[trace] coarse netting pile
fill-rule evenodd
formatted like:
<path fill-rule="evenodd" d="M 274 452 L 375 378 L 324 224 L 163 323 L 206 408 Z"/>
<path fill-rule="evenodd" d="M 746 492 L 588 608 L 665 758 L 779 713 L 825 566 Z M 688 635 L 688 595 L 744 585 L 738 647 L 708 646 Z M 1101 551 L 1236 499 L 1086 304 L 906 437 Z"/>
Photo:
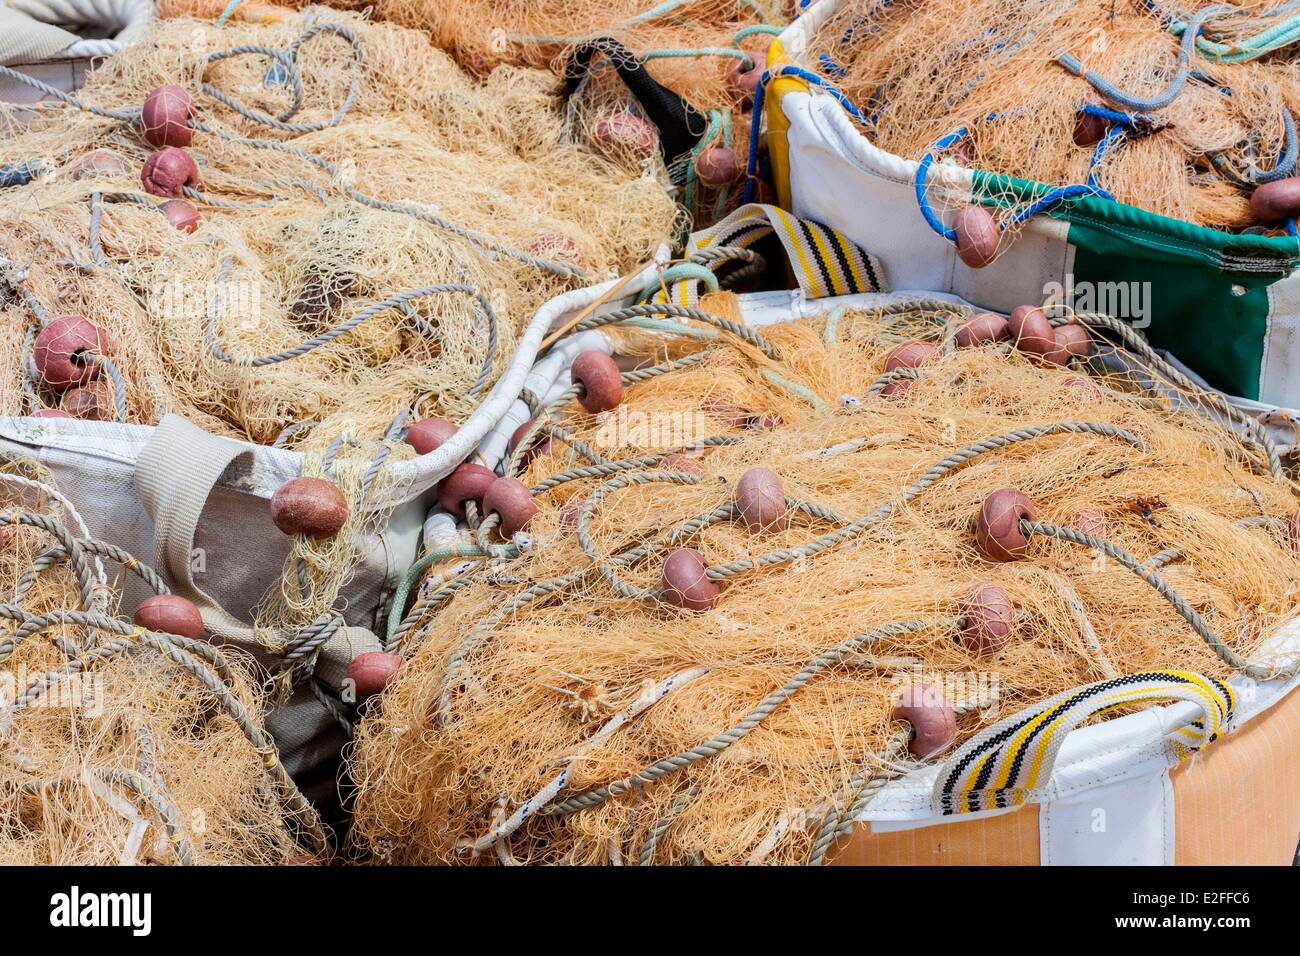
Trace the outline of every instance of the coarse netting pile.
<path fill-rule="evenodd" d="M 286 776 L 261 721 L 261 693 L 248 662 L 203 642 L 139 627 L 120 615 L 121 585 L 134 574 L 162 593 L 167 589 L 149 568 L 89 535 L 69 503 L 35 462 L 17 461 L 0 468 L 0 632 L 0 862 L 5 865 L 217 864 L 277 864 L 303 861 L 329 853 L 319 819 Z"/>
<path fill-rule="evenodd" d="M 1244 0 L 1230 4 L 1149 2 L 1145 0 L 936 0 L 919 3 L 888 0 L 846 0 L 816 32 L 806 61 L 860 108 L 871 141 L 891 152 L 918 161 L 943 138 L 965 128 L 969 132 L 936 153 L 963 166 L 1052 185 L 1091 184 L 1121 202 L 1200 225 L 1224 228 L 1275 227 L 1284 215 L 1251 206 L 1252 187 L 1293 175 L 1298 153 L 1293 115 L 1300 106 L 1300 84 L 1294 42 L 1300 35 L 1300 16 L 1291 0 Z"/>
<path fill-rule="evenodd" d="M 674 180 L 684 187 L 683 200 L 701 226 L 721 217 L 740 197 L 733 180 L 742 172 L 750 126 L 749 112 L 755 83 L 763 68 L 766 46 L 795 10 L 796 4 L 779 0 L 616 0 L 612 3 L 595 0 L 460 0 L 451 4 L 427 0 L 330 0 L 332 6 L 367 10 L 373 18 L 429 32 L 436 46 L 449 52 L 464 68 L 481 77 L 503 64 L 548 68 L 563 73 L 574 49 L 593 39 L 609 37 L 626 46 L 652 76 L 709 117 L 708 127 L 701 121 L 695 135 L 708 131 L 693 153 L 723 146 L 735 149 L 741 164 L 703 171 L 707 181 L 695 186 L 683 167 Z M 581 90 L 582 111 L 575 118 L 575 134 L 584 138 L 600 137 L 599 125 L 612 116 L 638 110 L 612 71 L 605 70 Z M 224 9 L 224 0 L 164 0 L 159 6 L 161 16 L 217 17 Z M 245 14 L 252 19 L 268 15 L 264 4 L 253 4 Z M 666 158 L 684 167 L 696 156 Z"/>
<path fill-rule="evenodd" d="M 57 103 L 31 119 L 16 111 L 0 115 L 0 164 L 29 163 L 38 171 L 32 183 L 6 190 L 0 213 L 0 255 L 5 259 L 3 413 L 27 413 L 68 399 L 41 388 L 29 369 L 33 335 L 60 315 L 83 314 L 106 335 L 111 365 L 72 414 L 150 423 L 172 410 L 212 431 L 267 444 L 322 448 L 342 434 L 379 439 L 399 415 L 465 418 L 510 356 L 517 332 L 540 304 L 561 291 L 625 272 L 647 259 L 677 228 L 681 213 L 667 193 L 663 166 L 648 154 L 635 170 L 565 138 L 566 111 L 557 80 L 548 72 L 505 66 L 480 80 L 467 75 L 423 33 L 320 7 L 273 25 L 160 20 L 145 40 L 102 63 L 75 96 L 95 112 Z M 151 153 L 138 121 L 149 92 L 174 83 L 192 97 L 197 113 L 188 150 L 199 171 L 174 197 L 193 204 L 201 221 L 191 234 L 158 211 L 164 197 L 142 189 L 142 167 Z"/>
<path fill-rule="evenodd" d="M 1087 682 L 1169 666 L 1223 678 L 1239 668 L 1263 676 L 1270 666 L 1246 666 L 1261 641 L 1296 612 L 1300 564 L 1292 545 L 1298 491 L 1257 432 L 1242 439 L 1211 412 L 1214 400 L 1182 386 L 1160 395 L 1141 390 L 1142 376 L 1094 357 L 1063 367 L 1004 341 L 960 348 L 970 309 L 918 301 L 745 331 L 747 335 L 697 325 L 705 338 L 661 340 L 652 370 L 626 374 L 623 404 L 595 417 L 569 399 L 555 404 L 544 444 L 523 474 L 540 508 L 528 529 L 533 544 L 516 559 L 440 563 L 392 639 L 409 660 L 359 726 L 352 770 L 359 788 L 354 837 L 363 849 L 393 863 L 816 862 L 850 825 L 846 809 L 865 786 L 908 769 L 908 727 L 890 716 L 895 696 L 906 683 L 929 682 L 957 707 L 957 742 L 1027 705 Z M 991 494 L 1011 486 L 1030 499 L 1036 522 L 1021 560 L 993 561 L 977 543 L 974 520 Z M 998 587 L 1014 611 L 1005 645 L 963 639 L 978 609 L 970 604 L 978 586 Z M 740 490 L 752 468 L 774 472 L 781 504 Z M 1123 555 L 1162 577 L 1190 617 L 1124 564 Z M 1106 317 L 1083 316 L 1098 344 L 1125 331 Z M 669 575 L 683 548 L 699 552 L 694 578 Z M 611 326 L 618 351 L 646 346 Z M 1007 323 L 984 316 L 989 340 Z"/>

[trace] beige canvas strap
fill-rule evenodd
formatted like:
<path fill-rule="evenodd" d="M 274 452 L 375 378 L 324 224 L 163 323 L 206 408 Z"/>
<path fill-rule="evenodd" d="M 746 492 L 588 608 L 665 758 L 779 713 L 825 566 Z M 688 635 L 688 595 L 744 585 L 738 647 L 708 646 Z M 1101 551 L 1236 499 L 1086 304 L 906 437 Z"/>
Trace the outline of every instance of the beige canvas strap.
<path fill-rule="evenodd" d="M 209 434 L 177 415 L 164 416 L 137 460 L 134 477 L 137 492 L 155 526 L 155 565 L 175 592 L 197 604 L 209 632 L 224 640 L 236 642 L 252 650 L 259 646 L 252 628 L 229 614 L 215 599 L 200 588 L 194 580 L 192 560 L 197 528 L 206 504 L 220 477 L 235 460 L 252 455 L 252 450 L 233 441 Z"/>

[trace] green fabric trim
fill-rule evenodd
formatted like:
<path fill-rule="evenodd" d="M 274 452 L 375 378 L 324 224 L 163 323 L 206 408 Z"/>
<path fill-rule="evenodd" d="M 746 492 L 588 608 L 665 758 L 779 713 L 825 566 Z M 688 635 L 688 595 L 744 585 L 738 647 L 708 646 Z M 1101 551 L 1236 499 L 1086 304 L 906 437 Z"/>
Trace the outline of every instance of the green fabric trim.
<path fill-rule="evenodd" d="M 1069 223 L 1068 242 L 1075 248 L 1074 285 L 1113 283 L 1150 283 L 1143 287 L 1150 325 L 1142 330 L 1153 346 L 1168 350 L 1217 388 L 1250 399 L 1258 399 L 1263 354 L 1269 326 L 1269 286 L 1300 268 L 1300 239 L 1236 234 L 1205 228 L 1095 197 L 1085 197 L 1054 208 L 1045 214 Z M 976 171 L 974 181 L 975 194 L 982 202 L 1006 208 L 1022 208 L 1050 190 L 1049 186 Z"/>
<path fill-rule="evenodd" d="M 1135 207 L 1094 197 L 1085 197 L 1054 208 L 1045 214 L 1068 222 L 1089 225 L 1097 233 L 1108 233 L 1130 244 L 1158 252 L 1172 259 L 1194 262 L 1233 274 L 1258 274 L 1280 279 L 1300 267 L 1300 239 L 1287 236 L 1274 237 L 1228 233 L 1153 214 Z M 974 192 L 983 202 L 1004 207 L 1020 207 L 1049 192 L 1052 187 L 1019 179 L 975 171 Z"/>

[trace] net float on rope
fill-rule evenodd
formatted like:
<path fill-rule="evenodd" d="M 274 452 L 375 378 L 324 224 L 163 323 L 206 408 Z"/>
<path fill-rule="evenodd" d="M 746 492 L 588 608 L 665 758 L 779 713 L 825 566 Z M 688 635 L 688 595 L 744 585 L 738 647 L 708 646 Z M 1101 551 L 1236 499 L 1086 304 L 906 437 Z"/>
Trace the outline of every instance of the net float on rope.
<path fill-rule="evenodd" d="M 133 622 L 138 626 L 151 631 L 169 633 L 196 640 L 203 639 L 205 626 L 198 607 L 192 602 L 181 596 L 170 594 L 150 596 L 138 606 L 133 616 Z"/>
<path fill-rule="evenodd" d="M 1094 510 L 1086 510 L 1078 512 L 1071 521 L 1069 526 L 1082 533 L 1094 537 L 1102 537 L 1106 532 L 1106 524 L 1103 514 Z"/>
<path fill-rule="evenodd" d="M 302 534 L 312 538 L 326 538 L 337 534 L 347 522 L 349 515 L 348 504 L 342 492 L 333 484 L 319 477 L 303 476 L 286 481 L 273 495 L 270 502 L 271 514 L 276 527 L 288 536 Z"/>
<path fill-rule="evenodd" d="M 67 315 L 53 320 L 42 329 L 34 341 L 33 358 L 37 372 L 42 382 L 55 391 L 60 391 L 95 380 L 100 374 L 100 366 L 87 358 L 88 354 L 103 354 L 107 352 L 107 338 L 99 328 L 80 315 Z"/>
<path fill-rule="evenodd" d="M 176 84 L 166 84 L 151 91 L 146 97 L 141 110 L 141 125 L 145 140 L 155 147 L 186 147 L 191 143 L 192 131 L 188 123 L 196 114 L 194 103 L 188 92 Z"/>
<path fill-rule="evenodd" d="M 953 228 L 958 256 L 970 268 L 981 268 L 993 261 L 997 254 L 1001 235 L 996 222 L 991 214 L 981 206 L 968 205 L 958 212 L 953 223 Z"/>
<path fill-rule="evenodd" d="M 357 703 L 382 692 L 397 674 L 404 662 L 400 655 L 379 651 L 373 651 L 360 654 L 350 663 L 345 678 L 353 684 Z"/>
<path fill-rule="evenodd" d="M 742 428 L 746 426 L 751 416 L 748 410 L 730 399 L 716 397 L 705 400 L 701 406 L 702 410 L 725 426 L 733 428 Z"/>
<path fill-rule="evenodd" d="M 763 71 L 761 67 L 746 68 L 742 60 L 737 59 L 729 69 L 726 80 L 727 87 L 737 101 L 739 108 L 743 111 L 747 111 L 752 108 L 757 90 Z"/>
<path fill-rule="evenodd" d="M 189 233 L 196 232 L 201 222 L 200 216 L 197 211 L 189 202 L 178 199 L 171 199 L 160 204 L 159 209 L 174 228 Z"/>
<path fill-rule="evenodd" d="M 439 448 L 457 432 L 457 426 L 445 419 L 433 417 L 420 420 L 409 427 L 403 441 L 414 449 L 420 455 L 431 453 Z"/>
<path fill-rule="evenodd" d="M 903 399 L 912 388 L 915 380 L 908 378 L 900 378 L 886 384 L 880 391 L 881 396 L 888 399 Z"/>
<path fill-rule="evenodd" d="M 475 501 L 481 508 L 484 496 L 491 485 L 497 479 L 497 475 L 490 469 L 477 464 L 466 463 L 459 466 L 439 483 L 437 493 L 439 505 L 458 519 L 465 518 L 463 506 L 466 501 Z"/>
<path fill-rule="evenodd" d="M 787 504 L 780 477 L 772 470 L 760 467 L 749 469 L 742 474 L 736 485 L 735 498 L 742 520 L 751 531 L 778 530 L 787 524 Z"/>
<path fill-rule="evenodd" d="M 553 445 L 553 439 L 539 433 L 534 439 L 533 444 L 528 447 L 521 456 L 521 463 L 525 468 L 536 458 L 549 453 Z M 525 437 L 532 426 L 533 421 L 526 421 L 515 430 L 508 441 L 508 453 L 513 456 L 519 444 Z"/>
<path fill-rule="evenodd" d="M 648 157 L 654 149 L 658 140 L 658 132 L 654 125 L 641 117 L 629 111 L 619 111 L 598 122 L 594 129 L 594 140 L 606 153 L 622 154 L 631 153 L 639 157 Z"/>
<path fill-rule="evenodd" d="M 133 168 L 133 164 L 120 154 L 108 149 L 94 149 L 68 165 L 67 170 L 72 180 L 80 180 L 101 175 L 112 176 L 129 174 Z"/>
<path fill-rule="evenodd" d="M 1009 638 L 1014 622 L 1014 606 L 1005 591 L 990 583 L 982 583 L 971 590 L 960 603 L 959 611 L 964 621 L 959 634 L 960 641 L 974 656 L 982 657 L 994 654 L 1004 646 Z"/>
<path fill-rule="evenodd" d="M 97 381 L 69 389 L 62 394 L 60 401 L 60 409 L 72 418 L 91 421 L 113 421 L 116 417 L 116 408 L 106 383 Z"/>
<path fill-rule="evenodd" d="M 682 547 L 672 552 L 664 562 L 662 574 L 662 598 L 668 603 L 683 609 L 698 611 L 708 610 L 716 604 L 721 590 L 717 583 L 706 577 L 707 563 L 700 551 Z"/>
<path fill-rule="evenodd" d="M 580 512 L 580 506 L 576 504 L 571 504 L 566 506 L 560 511 L 559 523 L 562 528 L 576 528 L 578 524 Z"/>
<path fill-rule="evenodd" d="M 1018 490 L 1011 488 L 1004 488 L 990 494 L 983 502 L 977 520 L 975 535 L 978 546 L 990 560 L 1005 562 L 1020 559 L 1028 551 L 1029 540 L 1021 531 L 1020 524 L 1022 520 L 1032 521 L 1036 520 L 1036 511 L 1030 499 Z"/>
<path fill-rule="evenodd" d="M 704 149 L 696 158 L 695 165 L 698 177 L 705 185 L 715 188 L 726 186 L 738 180 L 744 171 L 736 151 L 729 147 L 716 146 Z"/>
<path fill-rule="evenodd" d="M 936 364 L 941 360 L 941 354 L 939 349 L 928 343 L 917 340 L 911 340 L 895 347 L 887 353 L 883 372 L 889 372 L 899 368 L 918 368 L 925 365 Z"/>
<path fill-rule="evenodd" d="M 482 504 L 484 516 L 495 511 L 501 518 L 500 529 L 505 538 L 511 538 L 520 531 L 526 529 L 539 509 L 529 488 L 517 479 L 510 477 L 498 477 L 488 488 L 483 497 Z"/>
<path fill-rule="evenodd" d="M 1023 305 L 1015 307 L 1007 321 L 1007 328 L 1010 339 L 1019 351 L 1035 355 L 1055 364 L 1065 364 L 1068 354 L 1063 346 L 1059 345 L 1055 336 L 1055 332 L 1044 310 L 1037 306 Z"/>
<path fill-rule="evenodd" d="M 958 347 L 969 348 L 1006 339 L 1009 334 L 1006 319 L 996 313 L 984 312 L 971 317 L 955 332 L 954 341 Z"/>
<path fill-rule="evenodd" d="M 1252 214 L 1258 221 L 1269 223 L 1300 216 L 1300 177 L 1290 177 L 1259 185 L 1250 196 L 1250 209 Z"/>
<path fill-rule="evenodd" d="M 621 403 L 623 395 L 621 375 L 615 362 L 608 354 L 598 351 L 584 351 L 574 359 L 570 371 L 571 382 L 583 385 L 584 394 L 577 399 L 586 411 L 593 414 L 613 409 Z"/>
<path fill-rule="evenodd" d="M 947 749 L 955 741 L 957 730 L 955 712 L 940 689 L 934 685 L 917 683 L 903 688 L 895 698 L 892 713 L 893 719 L 907 722 L 912 726 L 913 734 L 907 749 L 917 758 L 926 759 L 936 755 Z"/>
<path fill-rule="evenodd" d="M 762 415 L 752 415 L 748 416 L 745 422 L 745 427 L 754 431 L 764 431 L 773 430 L 781 426 L 783 420 L 777 416 L 769 414 Z"/>
<path fill-rule="evenodd" d="M 146 191 L 153 195 L 171 198 L 182 198 L 186 187 L 197 187 L 199 183 L 199 170 L 192 156 L 184 149 L 169 146 L 157 150 L 149 155 L 144 164 L 141 175 L 141 181 Z"/>
<path fill-rule="evenodd" d="M 1064 349 L 1070 358 L 1087 358 L 1093 353 L 1093 344 L 1091 336 L 1085 327 L 1076 323 L 1070 323 L 1055 328 L 1053 333 L 1058 349 Z"/>
<path fill-rule="evenodd" d="M 658 467 L 662 470 L 677 471 L 698 475 L 702 475 L 703 471 L 699 464 L 688 456 L 681 454 L 671 454 L 664 458 Z"/>

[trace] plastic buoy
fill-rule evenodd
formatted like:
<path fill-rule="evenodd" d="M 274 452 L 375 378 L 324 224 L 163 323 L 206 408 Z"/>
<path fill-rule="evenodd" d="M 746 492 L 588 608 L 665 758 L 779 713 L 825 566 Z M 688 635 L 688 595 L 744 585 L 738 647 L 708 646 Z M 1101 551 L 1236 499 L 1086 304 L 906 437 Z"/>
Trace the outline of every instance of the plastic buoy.
<path fill-rule="evenodd" d="M 579 354 L 572 363 L 570 374 L 572 383 L 583 385 L 585 392 L 578 400 L 586 411 L 593 414 L 610 410 L 618 406 L 622 400 L 623 390 L 621 375 L 615 362 L 607 353 L 596 351 L 587 351 Z"/>
<path fill-rule="evenodd" d="M 154 151 L 146 160 L 141 173 L 142 184 L 147 192 L 154 195 L 172 198 L 183 198 L 185 187 L 197 187 L 199 183 L 199 170 L 192 156 L 184 149 L 170 146 Z"/>
<path fill-rule="evenodd" d="M 106 354 L 108 344 L 104 332 L 81 315 L 69 315 L 53 320 L 40 331 L 34 342 L 33 358 L 40 380 L 56 392 L 95 380 L 100 375 L 100 366 L 86 357 L 90 354 Z"/>
<path fill-rule="evenodd" d="M 459 519 L 464 519 L 463 503 L 470 500 L 477 502 L 481 508 L 484 495 L 497 477 L 493 470 L 470 462 L 459 466 L 438 484 L 438 504 Z"/>
<path fill-rule="evenodd" d="M 360 654 L 352 661 L 347 670 L 346 677 L 352 683 L 358 702 L 380 693 L 384 690 L 396 675 L 404 662 L 401 656 L 385 652 L 376 651 Z"/>
<path fill-rule="evenodd" d="M 928 343 L 916 340 L 911 340 L 895 347 L 887 353 L 884 368 L 885 373 L 900 368 L 918 368 L 922 366 L 937 363 L 941 358 L 941 354 L 938 348 Z"/>
<path fill-rule="evenodd" d="M 961 641 L 974 656 L 989 656 L 1004 646 L 1010 635 L 1014 619 L 1014 606 L 1005 591 L 989 582 L 975 587 L 960 603 L 960 612 L 965 621 L 959 635 Z"/>
<path fill-rule="evenodd" d="M 909 723 L 913 729 L 913 735 L 908 745 L 909 752 L 921 759 L 927 759 L 947 749 L 955 741 L 957 728 L 955 712 L 939 688 L 929 684 L 911 684 L 900 691 L 894 702 L 893 718 Z"/>
<path fill-rule="evenodd" d="M 664 601 L 683 609 L 702 611 L 713 607 L 720 594 L 720 587 L 706 576 L 707 564 L 702 553 L 693 549 L 684 548 L 673 551 L 664 562 L 662 576 Z"/>
<path fill-rule="evenodd" d="M 193 138 L 189 121 L 195 114 L 194 104 L 188 92 L 176 84 L 166 84 L 153 90 L 147 95 L 141 110 L 141 122 L 144 139 L 155 147 L 187 147 Z"/>
<path fill-rule="evenodd" d="M 538 511 L 538 507 L 529 488 L 517 479 L 509 477 L 499 477 L 487 488 L 482 500 L 484 515 L 495 512 L 501 516 L 500 530 L 505 537 L 510 538 L 527 527 Z"/>
<path fill-rule="evenodd" d="M 283 533 L 291 535 L 302 534 L 314 538 L 326 538 L 338 533 L 346 523 L 349 515 L 348 505 L 342 493 L 336 486 L 321 478 L 304 476 L 290 480 L 280 487 L 272 497 L 270 504 L 273 521 Z"/>
<path fill-rule="evenodd" d="M 954 337 L 957 347 L 968 348 L 988 343 L 1002 341 L 1008 337 L 1007 320 L 996 313 L 984 312 L 971 317 L 959 328 Z"/>
<path fill-rule="evenodd" d="M 169 633 L 196 640 L 202 639 L 205 631 L 204 623 L 198 608 L 190 601 L 177 595 L 166 594 L 153 596 L 140 603 L 132 619 L 136 625 L 151 631 Z"/>
<path fill-rule="evenodd" d="M 173 228 L 189 233 L 197 231 L 201 221 L 197 210 L 189 203 L 183 200 L 173 199 L 162 203 L 159 208 Z"/>
<path fill-rule="evenodd" d="M 780 477 L 770 469 L 760 467 L 749 469 L 741 475 L 737 483 L 735 497 L 743 522 L 751 531 L 774 530 L 784 527 L 787 520 L 787 505 Z"/>
<path fill-rule="evenodd" d="M 410 426 L 403 440 L 422 456 L 436 450 L 457 432 L 457 426 L 447 420 L 439 418 L 425 418 Z"/>
<path fill-rule="evenodd" d="M 997 254 L 1001 235 L 993 216 L 980 206 L 966 206 L 957 215 L 952 226 L 956 236 L 956 245 L 958 256 L 964 264 L 972 268 L 981 268 L 993 261 Z"/>
<path fill-rule="evenodd" d="M 997 561 L 1011 561 L 1023 557 L 1028 548 L 1028 539 L 1020 529 L 1020 520 L 1035 521 L 1036 512 L 1029 498 L 1016 489 L 1006 488 L 992 493 L 983 501 L 977 521 L 976 539 L 981 550 L 991 559 Z"/>

